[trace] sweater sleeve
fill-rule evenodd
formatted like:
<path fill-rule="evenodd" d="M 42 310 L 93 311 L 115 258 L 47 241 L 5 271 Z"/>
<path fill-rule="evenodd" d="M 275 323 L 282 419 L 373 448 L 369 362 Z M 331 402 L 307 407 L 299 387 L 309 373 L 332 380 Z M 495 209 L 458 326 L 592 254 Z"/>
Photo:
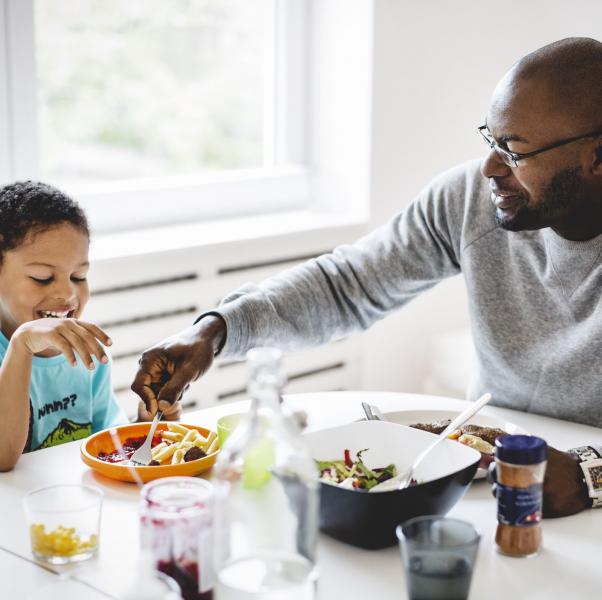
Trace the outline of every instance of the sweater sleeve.
<path fill-rule="evenodd" d="M 221 356 L 242 357 L 249 348 L 259 345 L 271 345 L 290 350 L 324 343 L 370 326 L 441 280 L 460 273 L 460 253 L 466 191 L 466 171 L 457 169 L 434 181 L 412 204 L 381 227 L 352 245 L 345 245 L 257 284 L 247 284 L 225 297 L 216 312 L 222 316 L 227 326 L 227 338 Z"/>

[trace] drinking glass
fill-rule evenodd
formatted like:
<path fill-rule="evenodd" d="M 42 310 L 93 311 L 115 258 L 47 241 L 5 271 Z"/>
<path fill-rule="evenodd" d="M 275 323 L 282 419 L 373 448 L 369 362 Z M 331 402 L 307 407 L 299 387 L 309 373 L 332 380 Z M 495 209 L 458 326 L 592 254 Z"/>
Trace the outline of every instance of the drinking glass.
<path fill-rule="evenodd" d="M 217 422 L 217 432 L 220 448 L 222 447 L 226 440 L 230 435 L 239 425 L 246 415 L 246 413 L 233 413 L 219 418 Z"/>
<path fill-rule="evenodd" d="M 98 547 L 101 511 L 103 492 L 98 488 L 93 486 L 72 484 L 74 485 L 54 485 L 29 492 L 24 498 L 24 508 L 29 529 L 33 556 L 37 559 L 53 564 L 65 564 L 84 560 L 92 557 L 96 552 Z"/>
<path fill-rule="evenodd" d="M 396 531 L 400 544 L 401 553 L 405 571 L 409 600 L 467 600 L 480 537 L 479 533 L 472 524 L 461 520 L 435 515 L 413 518 L 398 526 Z"/>

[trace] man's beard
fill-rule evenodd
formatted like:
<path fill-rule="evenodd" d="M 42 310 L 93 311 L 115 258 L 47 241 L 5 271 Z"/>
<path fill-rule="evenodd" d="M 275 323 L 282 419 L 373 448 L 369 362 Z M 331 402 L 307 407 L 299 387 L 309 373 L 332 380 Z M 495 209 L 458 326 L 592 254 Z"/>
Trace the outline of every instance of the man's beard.
<path fill-rule="evenodd" d="M 498 224 L 504 229 L 510 231 L 533 230 L 551 226 L 563 218 L 570 219 L 570 214 L 575 213 L 584 200 L 583 195 L 583 183 L 580 173 L 580 167 L 571 167 L 556 174 L 541 194 L 542 200 L 537 206 L 532 207 L 525 204 L 513 215 L 508 217 L 500 216 L 497 210 L 495 216 Z"/>

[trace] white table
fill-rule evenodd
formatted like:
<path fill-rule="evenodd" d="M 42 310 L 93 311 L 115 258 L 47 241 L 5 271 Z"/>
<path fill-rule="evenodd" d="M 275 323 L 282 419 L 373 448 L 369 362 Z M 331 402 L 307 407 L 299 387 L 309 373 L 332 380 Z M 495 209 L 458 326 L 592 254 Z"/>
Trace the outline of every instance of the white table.
<path fill-rule="evenodd" d="M 117 597 L 124 587 L 127 571 L 132 568 L 138 545 L 137 486 L 105 479 L 89 470 L 79 459 L 79 443 L 75 442 L 29 454 L 22 457 L 14 471 L 0 474 L 0 597 L 25 599 L 43 584 L 48 584 L 54 575 L 31 562 L 28 534 L 21 505 L 23 495 L 34 488 L 59 483 L 84 483 L 99 485 L 106 493 L 102 519 L 99 557 L 78 566 L 53 570 L 73 577 L 88 587 L 84 598 Z M 487 482 L 475 482 L 448 515 L 472 521 L 483 534 L 471 590 L 473 600 L 519 598 L 534 600 L 601 598 L 599 578 L 602 552 L 602 510 L 589 510 L 572 517 L 544 521 L 544 546 L 540 555 L 531 559 L 515 559 L 499 555 L 494 549 L 493 538 L 496 524 L 494 500 Z M 348 546 L 322 535 L 320 539 L 319 559 L 321 572 L 319 587 L 319 600 L 338 598 L 363 600 L 367 598 L 394 599 L 405 597 L 404 577 L 397 547 L 373 552 Z M 460 410 L 467 404 L 462 401 L 422 395 L 360 392 L 341 392 L 292 395 L 285 398 L 295 409 L 305 409 L 309 415 L 309 429 L 327 427 L 363 417 L 360 403 L 364 400 L 377 404 L 385 411 L 422 408 L 427 409 Z M 590 442 L 602 443 L 602 429 L 487 406 L 482 412 L 517 424 L 562 449 Z M 244 401 L 186 414 L 186 422 L 212 427 L 221 415 L 246 410 Z"/>

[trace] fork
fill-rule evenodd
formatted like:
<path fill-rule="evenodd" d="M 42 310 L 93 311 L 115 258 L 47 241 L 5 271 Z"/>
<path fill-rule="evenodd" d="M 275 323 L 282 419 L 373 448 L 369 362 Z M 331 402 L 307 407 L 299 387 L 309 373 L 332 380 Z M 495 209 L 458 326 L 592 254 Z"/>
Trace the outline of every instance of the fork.
<path fill-rule="evenodd" d="M 137 466 L 148 466 L 152 460 L 151 449 L 152 442 L 155 430 L 161 418 L 163 413 L 161 410 L 157 410 L 154 418 L 151 424 L 149 432 L 142 446 L 135 451 L 130 458 L 130 462 L 135 464 Z"/>

